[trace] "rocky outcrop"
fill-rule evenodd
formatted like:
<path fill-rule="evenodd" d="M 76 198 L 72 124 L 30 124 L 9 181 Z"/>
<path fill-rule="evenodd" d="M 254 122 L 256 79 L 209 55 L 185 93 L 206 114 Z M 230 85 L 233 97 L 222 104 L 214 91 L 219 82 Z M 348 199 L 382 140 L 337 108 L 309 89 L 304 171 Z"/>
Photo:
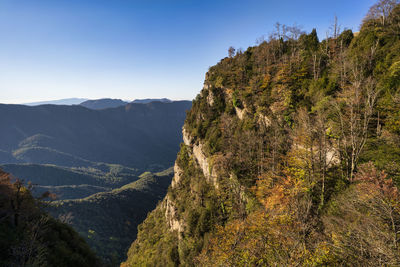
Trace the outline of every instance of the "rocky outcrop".
<path fill-rule="evenodd" d="M 204 152 L 204 149 L 202 144 L 198 142 L 196 144 L 194 139 L 184 127 L 183 127 L 182 131 L 184 144 L 191 148 L 191 155 L 195 158 L 207 181 L 208 182 L 213 184 L 218 189 L 217 175 L 209 160 Z M 180 240 L 185 229 L 185 225 L 183 221 L 179 219 L 177 209 L 174 202 L 171 197 L 167 195 L 162 204 L 165 209 L 165 217 L 168 227 L 169 231 L 178 231 Z M 171 187 L 176 188 L 179 184 L 184 174 L 184 170 L 175 162 L 174 169 L 174 176 L 172 180 Z"/>
<path fill-rule="evenodd" d="M 201 143 L 197 141 L 197 144 L 193 144 L 194 140 L 183 126 L 182 134 L 183 132 L 183 140 L 185 145 L 190 147 L 192 149 L 192 153 L 204 175 L 208 182 L 213 184 L 218 189 L 217 176 L 216 172 L 211 163 L 204 152 L 204 148 L 202 144 Z M 175 174 L 176 176 L 176 171 Z"/>
<path fill-rule="evenodd" d="M 332 146 L 329 146 L 326 153 L 326 161 L 328 166 L 331 165 L 336 165 L 340 163 L 340 159 L 339 150 L 336 148 Z"/>
<path fill-rule="evenodd" d="M 331 144 L 330 144 L 326 146 L 325 158 L 326 166 L 329 167 L 336 165 L 340 163 L 339 150 Z M 313 151 L 318 151 L 318 147 L 316 146 L 310 147 L 306 147 L 303 145 L 296 142 L 292 144 L 292 149 L 295 150 L 306 152 L 307 154 L 312 152 Z"/>
<path fill-rule="evenodd" d="M 217 177 L 215 170 L 210 163 L 208 158 L 206 156 L 203 149 L 203 145 L 201 143 L 197 143 L 199 144 L 193 146 L 193 155 L 196 159 L 204 175 L 208 182 L 213 184 L 216 188 L 218 188 Z"/>
<path fill-rule="evenodd" d="M 271 126 L 272 123 L 270 118 L 265 115 L 261 114 L 259 114 L 258 121 L 259 124 L 264 126 L 267 127 Z"/>
<path fill-rule="evenodd" d="M 208 90 L 207 103 L 211 106 L 213 106 L 214 102 L 214 95 L 212 91 L 210 90 Z"/>
<path fill-rule="evenodd" d="M 235 110 L 237 115 L 240 120 L 244 120 L 243 119 L 247 112 L 245 108 L 243 109 L 241 109 L 237 107 L 235 107 Z"/>
<path fill-rule="evenodd" d="M 175 161 L 174 170 L 174 176 L 171 183 L 172 188 L 175 188 L 179 183 L 182 177 L 183 173 L 183 171 Z"/>
<path fill-rule="evenodd" d="M 170 230 L 171 231 L 177 231 L 179 232 L 177 233 L 181 233 L 184 231 L 184 226 L 183 222 L 180 221 L 177 216 L 177 210 L 173 202 L 167 194 L 163 204 L 165 208 L 165 218 L 167 223 Z M 182 236 L 179 234 L 179 239 Z"/>
<path fill-rule="evenodd" d="M 193 140 L 194 139 L 190 136 L 189 132 L 184 128 L 186 127 L 183 127 L 182 130 L 183 141 L 186 146 L 191 146 L 191 144 Z"/>

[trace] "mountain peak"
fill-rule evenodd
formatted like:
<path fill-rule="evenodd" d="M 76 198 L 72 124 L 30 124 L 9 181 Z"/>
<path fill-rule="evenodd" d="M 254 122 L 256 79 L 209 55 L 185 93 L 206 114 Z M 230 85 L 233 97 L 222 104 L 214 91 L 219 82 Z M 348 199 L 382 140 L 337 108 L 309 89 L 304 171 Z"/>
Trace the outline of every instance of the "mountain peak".
<path fill-rule="evenodd" d="M 101 109 L 113 108 L 126 105 L 129 102 L 126 102 L 120 99 L 102 98 L 104 99 L 88 100 L 81 103 L 80 104 L 80 105 L 90 109 L 100 110 Z"/>

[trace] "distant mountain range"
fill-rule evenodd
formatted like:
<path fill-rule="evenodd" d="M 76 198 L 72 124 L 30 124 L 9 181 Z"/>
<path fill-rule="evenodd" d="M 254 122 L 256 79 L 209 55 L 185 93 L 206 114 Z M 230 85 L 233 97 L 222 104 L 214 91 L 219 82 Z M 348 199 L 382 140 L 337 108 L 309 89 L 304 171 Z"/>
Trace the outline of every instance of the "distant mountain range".
<path fill-rule="evenodd" d="M 11 163 L 22 163 L 53 164 L 66 167 L 75 167 L 96 168 L 98 162 L 122 165 L 144 171 L 153 170 L 158 171 L 172 166 L 181 141 L 181 130 L 185 117 L 185 111 L 191 108 L 191 101 L 176 101 L 171 103 L 155 102 L 144 104 L 129 104 L 115 108 L 92 110 L 79 105 L 73 106 L 44 105 L 31 107 L 22 105 L 8 105 L 0 104 L 0 124 L 3 128 L 0 132 L 0 164 Z"/>
<path fill-rule="evenodd" d="M 101 109 L 113 108 L 121 106 L 124 106 L 130 103 L 137 104 L 147 104 L 153 102 L 172 103 L 173 101 L 169 99 L 165 98 L 157 99 L 137 99 L 131 102 L 124 101 L 120 99 L 116 99 L 104 98 L 105 99 L 89 100 L 85 101 L 81 103 L 80 104 L 80 105 L 90 109 L 100 110 Z"/>
<path fill-rule="evenodd" d="M 141 104 L 147 104 L 153 102 L 157 102 L 170 103 L 174 101 L 166 98 L 162 98 L 158 99 L 157 98 L 151 99 L 152 98 L 144 99 L 136 99 L 131 102 L 118 99 L 104 98 L 91 100 L 93 99 L 79 98 L 66 98 L 68 99 L 63 99 L 47 101 L 41 101 L 37 102 L 25 103 L 23 105 L 31 106 L 48 105 L 48 104 L 55 105 L 80 105 L 90 109 L 100 110 L 101 109 L 113 108 L 126 105 L 130 103 Z"/>
<path fill-rule="evenodd" d="M 66 99 L 55 100 L 45 101 L 33 102 L 29 103 L 25 103 L 22 105 L 34 106 L 50 104 L 57 105 L 78 105 L 85 101 L 89 100 L 85 98 L 68 98 Z"/>

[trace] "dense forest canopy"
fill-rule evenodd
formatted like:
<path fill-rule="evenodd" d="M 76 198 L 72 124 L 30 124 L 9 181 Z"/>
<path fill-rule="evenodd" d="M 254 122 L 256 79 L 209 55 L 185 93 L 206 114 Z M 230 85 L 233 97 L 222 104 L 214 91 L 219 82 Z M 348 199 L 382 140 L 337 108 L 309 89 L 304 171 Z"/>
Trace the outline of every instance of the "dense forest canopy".
<path fill-rule="evenodd" d="M 140 226 L 137 240 L 133 243 L 124 266 L 234 266 L 305 265 L 309 266 L 330 265 L 367 266 L 399 265 L 400 196 L 398 189 L 400 178 L 400 10 L 399 0 L 381 0 L 372 6 L 356 34 L 348 29 L 341 30 L 336 20 L 330 35 L 322 39 L 314 28 L 311 33 L 304 33 L 298 28 L 277 24 L 275 33 L 258 45 L 243 51 L 230 48 L 227 57 L 208 70 L 203 90 L 196 98 L 186 119 L 183 132 L 184 141 L 175 164 L 175 175 L 167 196 Z"/>

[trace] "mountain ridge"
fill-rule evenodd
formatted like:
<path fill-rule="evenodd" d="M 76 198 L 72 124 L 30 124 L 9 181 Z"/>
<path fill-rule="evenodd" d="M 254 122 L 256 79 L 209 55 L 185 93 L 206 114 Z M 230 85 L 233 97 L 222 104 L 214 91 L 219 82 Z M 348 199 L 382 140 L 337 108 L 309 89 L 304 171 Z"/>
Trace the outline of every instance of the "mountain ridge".
<path fill-rule="evenodd" d="M 83 102 L 89 100 L 85 98 L 65 98 L 67 99 L 62 99 L 45 101 L 41 101 L 25 103 L 22 103 L 22 105 L 32 106 L 36 106 L 49 104 L 58 105 L 78 105 Z"/>
<path fill-rule="evenodd" d="M 87 100 L 79 104 L 80 105 L 90 109 L 101 110 L 99 109 L 115 108 L 120 106 L 124 106 L 130 103 L 119 99 L 103 98 L 101 99 L 91 100 Z"/>
<path fill-rule="evenodd" d="M 146 104 L 129 104 L 125 106 L 102 110 L 93 110 L 78 106 L 65 106 L 45 105 L 33 107 L 18 105 L 12 105 L 0 104 L 0 123 L 5 126 L 0 134 L 0 148 L 2 152 L 3 164 L 14 157 L 16 162 L 38 163 L 54 163 L 55 158 L 51 153 L 56 153 L 61 161 L 70 161 L 67 166 L 75 166 L 86 165 L 81 159 L 76 162 L 68 155 L 92 162 L 104 162 L 120 164 L 136 168 L 141 167 L 143 171 L 151 169 L 152 164 L 164 164 L 159 169 L 166 168 L 172 164 L 171 160 L 165 161 L 166 158 L 172 158 L 177 151 L 180 140 L 180 133 L 179 129 L 183 123 L 185 112 L 191 105 L 191 101 L 178 101 L 170 103 L 153 102 Z M 165 155 L 160 155 L 161 150 Z"/>

